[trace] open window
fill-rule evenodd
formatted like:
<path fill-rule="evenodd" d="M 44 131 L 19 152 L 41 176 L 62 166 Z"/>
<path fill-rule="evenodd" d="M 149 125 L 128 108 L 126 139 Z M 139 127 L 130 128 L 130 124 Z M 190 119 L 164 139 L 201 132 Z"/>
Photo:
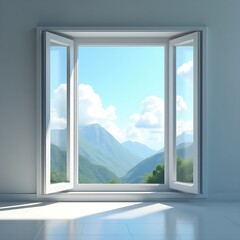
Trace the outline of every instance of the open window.
<path fill-rule="evenodd" d="M 44 140 L 43 138 L 44 146 L 44 192 L 45 194 L 62 191 L 73 188 L 73 183 L 74 161 L 73 157 L 74 143 L 73 127 L 74 114 L 73 110 L 74 106 L 73 97 L 74 97 L 73 90 L 74 79 L 73 62 L 73 48 L 74 44 L 72 40 L 45 31 L 44 40 L 45 46 L 44 97 L 45 101 L 44 108 Z M 56 151 L 59 147 L 63 147 L 66 151 Z M 54 93 L 58 91 L 60 97 L 56 98 Z M 62 129 L 61 135 L 56 129 Z"/>
<path fill-rule="evenodd" d="M 169 55 L 170 59 L 169 66 L 169 88 L 170 96 L 169 101 L 170 105 L 169 110 L 169 117 L 170 123 L 169 127 L 170 133 L 169 140 L 169 185 L 171 189 L 192 193 L 199 194 L 199 179 L 200 175 L 199 171 L 200 167 L 199 154 L 200 142 L 199 138 L 200 134 L 200 66 L 200 32 L 196 32 L 169 41 Z M 185 140 L 180 143 L 178 137 L 181 133 Z"/>
<path fill-rule="evenodd" d="M 43 98 L 43 146 L 42 151 L 44 157 L 42 161 L 43 193 L 46 194 L 69 190 L 80 191 L 132 191 L 153 192 L 178 190 L 183 192 L 196 194 L 200 193 L 200 126 L 201 119 L 200 110 L 200 77 L 201 51 L 200 32 L 187 33 L 181 32 L 114 32 L 60 31 L 53 33 L 44 31 L 43 86 L 42 94 Z M 129 134 L 140 134 L 145 145 L 145 153 L 141 152 L 142 146 L 129 142 L 121 142 L 119 136 L 114 135 L 114 131 L 120 133 L 128 128 L 124 126 L 118 129 L 112 124 L 111 119 L 116 119 L 116 110 L 113 106 L 115 99 L 122 99 L 122 110 L 119 102 L 115 101 L 119 111 L 123 113 L 120 118 L 126 122 L 125 112 L 134 104 L 134 97 L 140 99 L 141 93 L 143 97 L 138 113 L 128 115 L 132 125 Z M 118 76 L 112 82 L 113 76 Z M 132 78 L 126 79 L 130 74 Z"/>

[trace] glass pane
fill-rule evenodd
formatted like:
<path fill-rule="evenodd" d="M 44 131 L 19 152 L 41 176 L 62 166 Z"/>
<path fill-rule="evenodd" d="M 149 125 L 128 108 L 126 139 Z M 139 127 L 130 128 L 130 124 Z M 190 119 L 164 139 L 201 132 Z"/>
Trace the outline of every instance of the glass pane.
<path fill-rule="evenodd" d="M 190 42 L 188 45 L 177 46 L 176 49 L 176 154 L 177 158 L 176 161 L 177 165 L 176 174 L 176 180 L 180 182 L 191 183 L 193 182 L 193 116 L 194 112 L 193 108 L 194 104 L 193 79 L 193 46 Z"/>
<path fill-rule="evenodd" d="M 67 47 L 58 45 L 54 43 L 51 43 L 50 50 L 50 110 L 51 146 L 51 183 L 58 183 L 67 181 L 66 173 L 67 169 L 67 157 L 66 153 L 67 137 Z"/>
<path fill-rule="evenodd" d="M 79 183 L 97 183 L 101 184 L 108 183 L 115 184 L 119 183 L 123 184 L 134 183 L 138 184 L 145 183 L 164 183 L 164 46 L 140 46 L 134 47 L 126 46 L 90 46 L 86 47 L 80 46 L 78 50 L 78 57 L 79 61 L 78 70 L 78 124 L 79 130 L 78 134 L 79 146 L 78 145 L 79 159 L 78 179 Z"/>

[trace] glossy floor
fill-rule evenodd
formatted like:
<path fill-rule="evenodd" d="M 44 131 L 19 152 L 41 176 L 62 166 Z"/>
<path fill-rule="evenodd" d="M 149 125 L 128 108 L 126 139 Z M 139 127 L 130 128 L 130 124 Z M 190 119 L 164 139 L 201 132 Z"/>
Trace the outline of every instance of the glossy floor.
<path fill-rule="evenodd" d="M 0 203 L 0 239 L 3 240 L 240 240 L 240 203 L 236 202 L 195 202 L 161 203 L 79 203 L 75 202 L 69 203 L 64 202 L 60 203 Z"/>

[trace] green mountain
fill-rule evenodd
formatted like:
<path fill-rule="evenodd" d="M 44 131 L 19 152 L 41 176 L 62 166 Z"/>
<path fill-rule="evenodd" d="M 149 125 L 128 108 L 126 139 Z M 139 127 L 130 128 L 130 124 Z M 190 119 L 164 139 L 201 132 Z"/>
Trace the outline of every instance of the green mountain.
<path fill-rule="evenodd" d="M 140 162 L 142 159 L 133 154 L 125 148 L 108 132 L 102 127 L 98 124 L 91 124 L 79 129 L 79 133 L 80 138 L 79 145 L 79 150 L 80 154 L 87 157 L 92 162 L 106 167 L 120 177 L 126 174 L 128 170 Z"/>
<path fill-rule="evenodd" d="M 92 124 L 83 127 L 79 129 L 78 150 L 80 155 L 84 156 L 90 162 L 93 164 L 99 165 L 104 167 L 115 173 L 119 177 L 126 175 L 127 171 L 140 162 L 142 158 L 136 156 L 129 151 L 120 144 L 114 137 L 98 124 Z M 62 151 L 66 151 L 66 130 L 51 130 L 51 143 L 59 147 Z"/>
<path fill-rule="evenodd" d="M 158 153 L 150 157 L 145 159 L 138 164 L 134 167 L 128 171 L 128 172 L 122 179 L 123 182 L 130 183 L 141 183 L 143 180 L 146 173 L 150 173 L 154 170 L 157 165 L 164 162 L 164 152 L 160 152 L 162 153 Z"/>
<path fill-rule="evenodd" d="M 181 134 L 177 136 L 176 141 L 177 146 L 182 143 L 192 143 L 193 141 L 193 134 L 188 133 L 186 132 L 182 132 Z"/>
<path fill-rule="evenodd" d="M 61 150 L 66 151 L 66 144 L 67 140 L 66 129 L 55 129 L 51 130 L 51 144 L 52 144 L 59 147 Z"/>
<path fill-rule="evenodd" d="M 119 181 L 119 178 L 112 172 L 106 168 L 105 167 L 94 164 L 91 163 L 86 157 L 79 155 L 79 183 L 104 183 L 109 182 L 113 180 Z M 64 181 L 66 180 L 66 152 L 62 150 L 55 145 L 51 143 L 51 182 L 54 183 Z"/>
<path fill-rule="evenodd" d="M 146 158 L 151 156 L 157 153 L 158 152 L 154 150 L 141 143 L 138 142 L 126 141 L 121 144 L 123 146 L 127 149 L 132 153 L 137 156 L 143 159 L 147 159 Z"/>
<path fill-rule="evenodd" d="M 123 178 L 122 176 L 122 181 L 128 183 L 141 183 L 145 177 L 146 173 L 152 173 L 156 166 L 162 163 L 164 163 L 164 152 L 160 152 L 142 161 L 134 167 L 128 171 L 128 172 Z M 178 145 L 177 150 L 177 156 L 181 158 L 182 159 L 189 159 L 193 154 L 193 144 L 189 143 L 183 143 Z"/>
<path fill-rule="evenodd" d="M 113 165 L 112 159 L 108 156 L 107 156 L 99 149 L 94 146 L 86 139 L 82 136 L 81 135 L 78 142 L 79 146 L 79 155 L 80 155 L 86 158 L 90 162 L 93 164 L 99 165 L 104 167 L 115 173 L 120 173 L 119 175 L 120 177 L 123 172 L 119 170 L 119 166 L 114 164 Z"/>
<path fill-rule="evenodd" d="M 79 183 L 105 183 L 115 180 L 119 182 L 120 180 L 115 174 L 106 168 L 102 166 L 93 164 L 89 162 L 89 160 L 83 156 L 80 155 L 79 158 Z"/>
<path fill-rule="evenodd" d="M 61 151 L 61 149 L 56 146 L 57 145 L 51 144 L 51 183 L 56 183 L 64 181 L 66 181 L 66 153 L 65 151 Z"/>

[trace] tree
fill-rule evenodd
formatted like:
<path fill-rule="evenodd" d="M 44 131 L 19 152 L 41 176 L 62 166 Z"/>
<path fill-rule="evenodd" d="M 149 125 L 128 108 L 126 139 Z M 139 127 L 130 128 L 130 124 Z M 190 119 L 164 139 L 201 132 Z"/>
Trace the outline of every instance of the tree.
<path fill-rule="evenodd" d="M 160 164 L 158 165 L 157 165 L 155 169 L 154 169 L 152 173 L 149 173 L 145 175 L 144 180 L 145 183 L 156 183 L 163 184 L 164 182 L 164 164 Z"/>
<path fill-rule="evenodd" d="M 177 157 L 177 181 L 182 182 L 188 183 L 192 183 L 193 181 L 193 160 L 192 158 L 184 160 L 179 157 Z"/>
<path fill-rule="evenodd" d="M 120 183 L 120 181 L 115 179 L 110 180 L 112 181 L 106 182 L 112 184 L 116 184 Z"/>
<path fill-rule="evenodd" d="M 64 172 L 60 172 L 52 170 L 51 171 L 51 183 L 55 183 L 64 182 L 66 181 L 66 173 Z"/>

